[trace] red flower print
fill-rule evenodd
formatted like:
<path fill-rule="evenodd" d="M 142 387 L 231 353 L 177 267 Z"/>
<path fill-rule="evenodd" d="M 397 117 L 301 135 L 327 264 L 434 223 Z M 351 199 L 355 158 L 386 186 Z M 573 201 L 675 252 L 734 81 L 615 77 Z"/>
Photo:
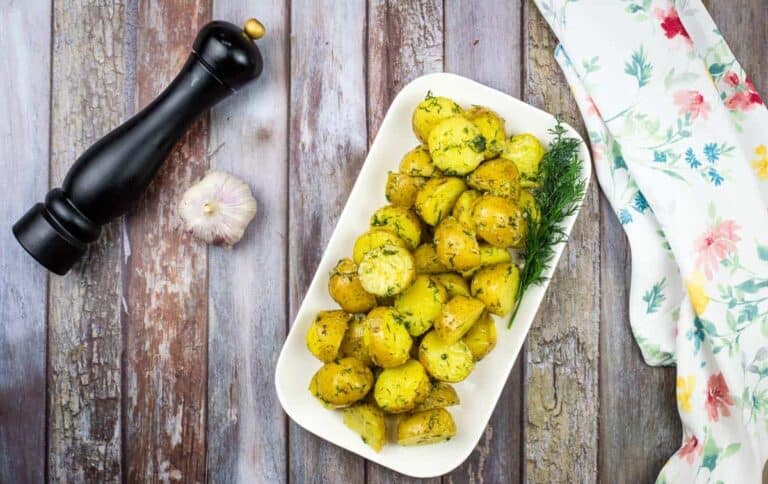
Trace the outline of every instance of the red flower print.
<path fill-rule="evenodd" d="M 738 75 L 732 71 L 728 71 L 724 76 L 723 79 L 725 83 L 729 86 L 734 88 L 738 86 L 740 81 L 739 80 Z"/>
<path fill-rule="evenodd" d="M 726 416 L 730 416 L 730 412 L 727 406 L 732 406 L 734 403 L 725 380 L 721 373 L 709 376 L 706 393 L 706 408 L 710 420 L 715 422 L 719 420 L 719 414 Z"/>
<path fill-rule="evenodd" d="M 665 11 L 662 9 L 656 9 L 654 13 L 661 22 L 661 27 L 664 31 L 666 38 L 673 39 L 679 35 L 690 41 L 690 37 L 683 24 L 675 7 L 671 7 Z"/>
<path fill-rule="evenodd" d="M 746 111 L 757 105 L 763 104 L 763 101 L 749 77 L 745 77 L 744 82 L 744 89 L 736 92 L 731 95 L 725 100 L 725 104 L 728 109 Z M 725 80 L 728 85 L 735 88 L 739 87 L 739 80 L 737 75 L 733 72 L 729 72 Z"/>
<path fill-rule="evenodd" d="M 680 108 L 678 112 L 679 115 L 690 114 L 692 119 L 695 119 L 699 116 L 706 120 L 710 111 L 710 105 L 705 100 L 703 96 L 700 92 L 692 90 L 682 90 L 676 92 L 674 95 L 674 103 Z"/>
<path fill-rule="evenodd" d="M 734 221 L 730 220 L 718 224 L 710 228 L 709 230 L 698 237 L 695 242 L 695 249 L 697 253 L 696 268 L 703 271 L 706 275 L 707 279 L 711 279 L 718 268 L 720 261 L 724 259 L 729 253 L 736 251 L 736 243 L 742 239 L 735 232 L 741 228 Z"/>
<path fill-rule="evenodd" d="M 678 454 L 680 458 L 684 458 L 689 464 L 693 464 L 694 458 L 696 454 L 701 454 L 703 450 L 703 446 L 694 434 L 686 439 L 682 447 L 679 449 Z"/>
<path fill-rule="evenodd" d="M 587 100 L 588 108 L 586 113 L 590 116 L 600 116 L 600 113 L 597 107 L 594 102 L 593 98 L 590 95 Z"/>
<path fill-rule="evenodd" d="M 602 157 L 605 152 L 606 146 L 601 143 L 591 144 L 591 148 L 593 159 L 593 161 L 598 161 L 603 158 Z"/>

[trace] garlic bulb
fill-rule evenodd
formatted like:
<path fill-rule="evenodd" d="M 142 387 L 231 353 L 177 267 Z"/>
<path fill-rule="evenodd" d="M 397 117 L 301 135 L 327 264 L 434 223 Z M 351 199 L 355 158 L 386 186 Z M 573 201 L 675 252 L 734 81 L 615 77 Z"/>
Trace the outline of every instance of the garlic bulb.
<path fill-rule="evenodd" d="M 245 182 L 234 176 L 222 171 L 209 171 L 201 180 L 187 190 L 182 197 L 179 208 L 179 213 L 186 226 L 188 232 L 209 244 L 228 246 L 232 246 L 240 240 L 248 224 L 255 216 L 257 209 L 257 203 L 252 194 L 249 187 Z"/>

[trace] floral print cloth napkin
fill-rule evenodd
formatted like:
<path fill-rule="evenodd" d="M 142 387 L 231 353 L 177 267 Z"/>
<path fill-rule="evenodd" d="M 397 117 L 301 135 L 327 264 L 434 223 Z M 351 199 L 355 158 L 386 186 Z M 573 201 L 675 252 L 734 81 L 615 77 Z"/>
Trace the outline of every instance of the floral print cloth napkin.
<path fill-rule="evenodd" d="M 534 0 L 561 42 L 554 53 L 573 91 L 589 133 L 597 178 L 629 238 L 632 254 L 630 322 L 636 339 L 648 364 L 677 366 L 677 403 L 684 430 L 682 446 L 659 473 L 658 482 L 760 482 L 768 452 L 768 194 L 768 112 L 755 87 L 733 55 L 700 0 Z"/>

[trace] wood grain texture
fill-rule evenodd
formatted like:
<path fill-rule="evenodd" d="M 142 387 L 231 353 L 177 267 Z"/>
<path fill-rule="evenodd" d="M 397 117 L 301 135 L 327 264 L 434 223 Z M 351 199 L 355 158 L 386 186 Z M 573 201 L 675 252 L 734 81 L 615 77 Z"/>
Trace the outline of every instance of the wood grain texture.
<path fill-rule="evenodd" d="M 230 172 L 248 182 L 259 204 L 258 213 L 242 240 L 231 250 L 216 248 L 209 248 L 209 349 L 207 449 L 208 477 L 209 482 L 285 482 L 287 469 L 286 436 L 286 418 L 281 409 L 274 388 L 274 367 L 286 333 L 286 222 L 287 200 L 288 19 L 284 0 L 265 1 L 258 5 L 242 0 L 215 0 L 212 17 L 239 23 L 256 14 L 265 25 L 268 34 L 257 42 L 266 63 L 261 78 L 212 110 L 210 149 L 215 152 L 211 159 L 212 167 Z"/>
<path fill-rule="evenodd" d="M 520 38 L 521 26 L 521 5 L 519 1 L 487 0 L 466 1 L 462 0 L 450 0 L 445 2 L 445 71 L 463 75 L 517 97 L 521 95 L 522 80 Z M 450 483 L 477 482 L 481 483 L 518 482 L 522 480 L 522 461 L 523 435 L 522 420 L 523 412 L 522 387 L 523 375 L 522 356 L 513 368 L 502 396 L 480 442 L 468 460 L 458 469 L 443 479 Z"/>
<path fill-rule="evenodd" d="M 365 2 L 336 2 L 329 0 L 294 0 L 291 4 L 291 48 L 289 220 L 290 233 L 288 246 L 289 304 L 289 321 L 295 315 L 363 161 L 367 149 L 365 86 L 365 33 L 366 15 Z M 365 464 L 363 459 L 319 439 L 292 423 L 289 427 L 289 482 L 355 483 L 364 481 Z"/>
<path fill-rule="evenodd" d="M 48 332 L 49 451 L 48 470 L 50 479 L 57 482 L 80 481 L 117 482 L 121 480 L 121 350 L 122 344 L 120 320 L 121 264 L 121 220 L 104 227 L 99 242 L 92 244 L 83 260 L 65 277 L 50 276 L 50 286 Z M 94 2 L 55 2 L 53 13 L 53 80 L 51 127 L 51 184 L 59 187 L 72 162 L 90 145 L 124 120 L 126 115 L 122 98 L 125 87 L 125 62 L 124 41 L 125 9 L 121 3 L 107 5 Z"/>
<path fill-rule="evenodd" d="M 406 83 L 423 74 L 441 71 L 443 67 L 443 6 L 440 0 L 423 0 L 411 2 L 399 2 L 392 0 L 371 0 L 368 6 L 367 83 L 368 118 L 368 145 L 372 142 L 385 115 L 394 97 Z M 421 480 L 406 477 L 369 461 L 366 470 L 366 482 L 373 484 L 397 483 L 402 484 L 416 482 L 439 483 L 441 479 Z"/>
<path fill-rule="evenodd" d="M 125 379 L 124 383 L 125 461 L 127 480 L 133 482 L 203 482 L 205 478 L 205 426 L 207 363 L 207 268 L 205 246 L 183 230 L 176 210 L 180 195 L 206 171 L 209 127 L 208 116 L 204 115 L 179 142 L 136 209 L 126 220 L 129 246 L 125 247 L 125 311 L 123 316 L 125 335 Z M 211 18 L 210 1 L 158 0 L 141 0 L 138 5 L 137 70 L 136 102 L 138 106 L 144 106 L 158 95 L 176 75 L 189 55 L 193 36 Z"/>
<path fill-rule="evenodd" d="M 42 196 L 47 189 L 49 146 L 46 136 L 49 130 L 51 6 L 49 2 L 40 1 L 29 6 L 16 2 L 0 0 L 0 51 L 4 52 L 0 59 L 0 142 L 4 152 L 0 160 L 0 191 L 4 200 L 0 204 L 0 357 L 0 482 L 42 482 L 45 474 L 46 371 L 46 314 L 47 280 L 45 272 L 17 243 L 11 232 L 11 225 Z"/>
<path fill-rule="evenodd" d="M 528 337 L 528 352 L 525 373 L 526 405 L 525 437 L 526 478 L 532 482 L 595 482 L 597 478 L 598 392 L 599 364 L 600 278 L 599 201 L 597 184 L 593 179 L 580 214 Z M 549 112 L 562 114 L 565 120 L 584 133 L 583 125 L 563 76 L 553 59 L 554 39 L 546 23 L 530 1 L 524 6 L 525 72 L 524 100 Z"/>

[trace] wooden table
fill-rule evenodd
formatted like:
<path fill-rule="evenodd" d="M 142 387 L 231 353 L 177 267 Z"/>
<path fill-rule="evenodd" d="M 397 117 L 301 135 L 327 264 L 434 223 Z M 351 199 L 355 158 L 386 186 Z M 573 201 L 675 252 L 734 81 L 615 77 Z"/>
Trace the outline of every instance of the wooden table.
<path fill-rule="evenodd" d="M 285 418 L 273 388 L 273 370 L 280 347 L 374 135 L 393 96 L 406 82 L 423 73 L 443 70 L 468 76 L 583 125 L 552 54 L 555 39 L 531 2 L 519 0 L 324 1 L 306 0 L 127 0 L 113 4 L 105 0 L 0 0 L 0 194 L 0 482 L 168 481 L 197 482 L 405 482 L 409 480 L 313 437 Z M 674 397 L 675 370 L 646 367 L 632 338 L 627 321 L 629 250 L 618 223 L 594 182 L 567 250 L 491 422 L 473 455 L 443 482 L 649 482 L 681 440 Z M 125 218 L 108 226 L 83 263 L 65 277 L 48 276 L 12 239 L 9 226 L 52 185 L 59 185 L 70 164 L 90 144 L 155 97 L 185 60 L 195 31 L 213 17 L 238 22 L 257 15 L 269 30 L 259 44 L 267 62 L 261 79 L 199 121 L 174 152 L 146 198 Z M 206 247 L 182 232 L 175 208 L 180 194 L 210 167 L 232 171 L 250 183 L 261 205 L 258 217 L 234 251 Z M 764 0 L 709 1 L 711 13 L 761 91 L 768 91 L 768 8 Z"/>

